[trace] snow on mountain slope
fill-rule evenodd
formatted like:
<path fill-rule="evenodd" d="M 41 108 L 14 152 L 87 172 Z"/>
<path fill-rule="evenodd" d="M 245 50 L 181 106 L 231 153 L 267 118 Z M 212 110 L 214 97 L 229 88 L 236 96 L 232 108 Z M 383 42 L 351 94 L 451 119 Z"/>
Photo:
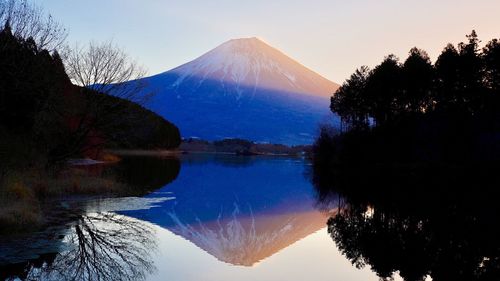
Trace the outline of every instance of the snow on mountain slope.
<path fill-rule="evenodd" d="M 177 87 L 190 78 L 218 80 L 223 84 L 227 83 L 239 87 L 249 87 L 256 91 L 260 89 L 272 90 L 328 97 L 337 89 L 338 85 L 313 72 L 273 47 L 254 37 L 254 38 L 233 39 L 208 52 L 195 60 L 174 69 L 168 72 L 179 74 L 179 78 L 174 82 L 173 86 Z"/>
<path fill-rule="evenodd" d="M 234 39 L 223 44 L 192 61 L 166 72 L 131 83 L 144 83 L 148 85 L 144 92 L 155 92 L 154 97 L 145 106 L 158 113 L 178 126 L 184 138 L 195 137 L 210 140 L 216 140 L 226 138 L 242 138 L 259 142 L 279 143 L 291 145 L 312 143 L 317 134 L 319 123 L 326 120 L 338 123 L 338 118 L 329 112 L 329 98 L 339 86 L 315 73 L 257 38 Z"/>

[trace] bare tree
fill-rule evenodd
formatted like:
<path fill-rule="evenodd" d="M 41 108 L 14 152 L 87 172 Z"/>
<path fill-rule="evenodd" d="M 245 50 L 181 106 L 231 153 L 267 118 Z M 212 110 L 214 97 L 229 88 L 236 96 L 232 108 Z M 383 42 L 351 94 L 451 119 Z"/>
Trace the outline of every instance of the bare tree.
<path fill-rule="evenodd" d="M 46 14 L 42 8 L 25 0 L 0 0 L 0 23 L 2 28 L 8 23 L 11 28 L 13 33 L 16 37 L 25 39 L 32 38 L 40 49 L 45 49 L 51 52 L 57 50 L 61 53 L 65 47 L 65 41 L 67 37 L 67 30 L 49 14 Z"/>
<path fill-rule="evenodd" d="M 132 101 L 142 106 L 151 95 L 145 88 L 145 83 L 140 80 L 147 72 L 133 60 L 122 50 L 111 42 L 98 43 L 92 42 L 84 47 L 76 46 L 67 55 L 64 62 L 67 73 L 73 84 L 77 85 L 80 92 L 73 108 L 78 108 L 71 117 L 79 120 L 71 135 L 70 141 L 66 143 L 62 152 L 56 157 L 56 161 L 63 160 L 69 156 L 97 148 L 104 143 L 96 141 L 93 145 L 89 145 L 89 139 L 99 139 L 103 137 L 107 140 L 115 140 L 124 139 L 124 127 L 129 127 L 133 124 L 138 124 L 138 119 L 144 118 L 135 110 L 130 110 Z"/>
<path fill-rule="evenodd" d="M 140 94 L 144 87 L 143 83 L 125 83 L 133 80 L 137 80 L 143 77 L 147 72 L 133 60 L 121 49 L 110 41 L 101 43 L 90 42 L 86 47 L 75 46 L 66 59 L 65 64 L 68 74 L 73 83 L 84 88 L 91 89 L 101 94 L 110 95 L 135 102 L 140 104 L 144 102 L 145 96 Z"/>

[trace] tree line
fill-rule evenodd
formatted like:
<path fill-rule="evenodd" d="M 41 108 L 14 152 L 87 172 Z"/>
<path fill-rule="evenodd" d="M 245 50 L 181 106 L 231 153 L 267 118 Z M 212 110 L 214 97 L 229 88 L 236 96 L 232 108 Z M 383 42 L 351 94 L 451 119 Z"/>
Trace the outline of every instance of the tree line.
<path fill-rule="evenodd" d="M 474 115 L 495 112 L 500 106 L 500 41 L 496 39 L 491 40 L 482 49 L 476 32 L 472 31 L 467 37 L 466 42 L 461 42 L 456 46 L 448 43 L 433 65 L 426 51 L 412 47 L 407 58 L 402 64 L 395 55 L 389 55 L 378 65 L 373 70 L 365 66 L 359 68 L 345 82 L 331 98 L 331 110 L 339 115 L 348 128 L 367 128 L 373 125 L 382 125 L 408 115 L 422 115 L 430 113 L 454 113 L 466 115 Z"/>
<path fill-rule="evenodd" d="M 498 172 L 500 166 L 500 43 L 496 38 L 482 46 L 474 30 L 465 41 L 456 46 L 448 44 L 433 64 L 424 50 L 411 48 L 408 58 L 402 63 L 393 55 L 388 56 L 376 68 L 360 67 L 331 98 L 331 109 L 341 117 L 347 130 L 341 134 L 334 134 L 326 128 L 322 130 L 313 148 L 313 166 L 312 181 L 317 192 L 318 205 L 329 211 L 334 205 L 339 211 L 328 220 L 328 232 L 343 255 L 358 267 L 368 266 L 383 280 L 392 280 L 397 272 L 405 281 L 425 280 L 428 275 L 434 280 L 498 280 L 500 275 L 500 245 L 497 240 L 500 228 L 496 222 L 500 212 L 494 198 L 498 198 L 500 178 Z"/>

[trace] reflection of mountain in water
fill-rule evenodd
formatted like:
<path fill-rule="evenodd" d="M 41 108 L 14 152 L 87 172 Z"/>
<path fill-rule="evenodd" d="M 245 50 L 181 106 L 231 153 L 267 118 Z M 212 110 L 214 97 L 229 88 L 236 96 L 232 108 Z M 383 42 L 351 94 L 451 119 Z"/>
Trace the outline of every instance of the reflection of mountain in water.
<path fill-rule="evenodd" d="M 250 266 L 324 227 L 326 222 L 326 216 L 314 209 L 315 198 L 311 185 L 304 176 L 305 163 L 298 159 L 284 159 L 256 158 L 251 161 L 251 166 L 246 160 L 242 166 L 232 157 L 231 165 L 227 165 L 226 160 L 218 158 L 213 161 L 191 161 L 185 162 L 176 181 L 152 194 L 148 197 L 162 197 L 167 192 L 176 199 L 160 203 L 161 207 L 136 211 L 125 211 L 121 213 L 157 224 L 183 237 L 222 261 L 237 265 Z"/>
<path fill-rule="evenodd" d="M 171 213 L 171 219 L 177 223 L 177 226 L 169 228 L 172 232 L 185 238 L 196 244 L 196 245 L 222 261 L 236 265 L 250 266 L 268 257 L 325 226 L 326 217 L 315 211 L 301 213 L 297 213 L 281 210 L 284 213 L 267 216 L 267 214 L 255 214 L 256 217 L 238 217 L 239 213 L 238 207 L 235 205 L 235 212 L 232 218 L 211 222 L 195 224 L 184 224 L 176 214 Z"/>

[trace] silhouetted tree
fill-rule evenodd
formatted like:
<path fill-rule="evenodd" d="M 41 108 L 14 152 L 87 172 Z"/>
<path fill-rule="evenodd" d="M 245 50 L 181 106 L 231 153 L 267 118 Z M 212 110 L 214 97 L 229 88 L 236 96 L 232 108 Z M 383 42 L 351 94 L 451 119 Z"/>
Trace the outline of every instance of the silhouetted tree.
<path fill-rule="evenodd" d="M 480 42 L 475 31 L 471 31 L 473 32 L 467 36 L 468 41 L 465 43 L 459 43 L 458 47 L 459 57 L 459 66 L 458 70 L 459 74 L 460 87 L 457 94 L 465 109 L 471 112 L 480 110 L 484 101 L 483 81 L 484 83 L 483 61 L 481 57 L 479 45 Z"/>
<path fill-rule="evenodd" d="M 459 64 L 459 54 L 456 48 L 452 44 L 448 44 L 438 58 L 435 66 L 439 81 L 438 82 L 438 91 L 435 95 L 435 99 L 439 108 L 446 109 L 456 105 L 459 102 L 455 94 L 461 87 L 460 83 Z"/>
<path fill-rule="evenodd" d="M 402 66 L 402 85 L 404 93 L 401 99 L 402 105 L 402 110 L 406 112 L 417 113 L 427 112 L 432 106 L 432 91 L 433 91 L 435 75 L 433 66 L 426 52 L 417 48 L 412 48 L 410 52 L 409 56 Z"/>
<path fill-rule="evenodd" d="M 498 280 L 500 276 L 500 229 L 497 223 L 500 210 L 496 201 L 498 194 L 500 158 L 499 134 L 500 130 L 499 73 L 499 61 L 500 45 L 497 40 L 492 40 L 481 50 L 477 34 L 473 31 L 457 48 L 450 44 L 445 48 L 433 66 L 424 51 L 414 48 L 402 66 L 391 55 L 367 75 L 365 86 L 355 88 L 352 78 L 345 82 L 332 99 L 331 109 L 353 124 L 360 120 L 375 118 L 375 126 L 350 126 L 351 130 L 338 135 L 331 135 L 326 131 L 322 131 L 313 148 L 313 183 L 317 191 L 318 206 L 330 206 L 325 202 L 332 199 L 346 203 L 328 222 L 328 231 L 343 254 L 357 267 L 369 266 L 384 280 L 391 280 L 397 271 L 407 281 L 424 280 L 429 274 L 434 281 L 449 280 Z"/>
<path fill-rule="evenodd" d="M 393 55 L 388 55 L 381 64 L 375 67 L 367 81 L 366 94 L 370 110 L 370 116 L 374 117 L 377 124 L 383 124 L 389 120 L 401 110 L 401 106 L 400 102 L 402 98 L 401 77 L 402 73 L 400 65 L 397 58 Z"/>
<path fill-rule="evenodd" d="M 62 139 L 58 137 L 66 134 L 62 112 L 66 110 L 62 104 L 64 88 L 68 80 L 63 67 L 58 60 L 58 54 L 50 55 L 48 51 L 38 48 L 36 44 L 31 38 L 25 39 L 15 37 L 12 33 L 10 28 L 7 24 L 0 33 L 0 86 L 0 131 L 3 131 L 2 141 L 9 143 L 9 154 L 19 159 L 38 161 L 29 150 L 49 150 Z M 13 149 L 19 143 L 19 148 Z M 17 157 L 14 153 L 20 153 Z"/>
<path fill-rule="evenodd" d="M 488 88 L 494 91 L 495 94 L 500 94 L 500 41 L 497 39 L 493 39 L 485 46 L 483 50 L 483 54 L 485 69 L 485 81 Z"/>
<path fill-rule="evenodd" d="M 484 104 L 483 80 L 484 81 L 483 63 L 480 52 L 479 44 L 480 42 L 475 31 L 470 34 L 466 36 L 469 41 L 460 43 L 457 49 L 450 44 L 446 47 L 436 62 L 436 68 L 439 79 L 439 91 L 436 95 L 436 99 L 440 108 L 444 110 L 455 110 L 471 113 L 480 109 Z"/>
<path fill-rule="evenodd" d="M 364 127 L 368 125 L 369 119 L 368 113 L 370 109 L 370 105 L 366 98 L 366 87 L 370 71 L 368 67 L 364 66 L 355 71 L 355 73 L 350 76 L 338 90 L 331 99 L 331 110 L 337 113 L 343 119 L 341 123 L 346 123 L 355 127 Z"/>
<path fill-rule="evenodd" d="M 401 65 L 393 54 L 385 58 L 383 62 L 372 71 L 362 68 L 356 71 L 339 89 L 331 99 L 331 110 L 339 114 L 351 129 L 368 129 L 369 120 L 374 120 L 376 125 L 383 125 L 389 122 L 395 122 L 409 114 L 420 115 L 434 112 L 475 115 L 482 114 L 493 114 L 498 99 L 490 94 L 499 90 L 498 51 L 499 41 L 493 40 L 483 49 L 479 48 L 480 41 L 475 31 L 467 36 L 467 41 L 458 44 L 458 48 L 449 43 L 433 66 L 426 52 L 417 48 L 411 49 L 405 62 Z"/>

